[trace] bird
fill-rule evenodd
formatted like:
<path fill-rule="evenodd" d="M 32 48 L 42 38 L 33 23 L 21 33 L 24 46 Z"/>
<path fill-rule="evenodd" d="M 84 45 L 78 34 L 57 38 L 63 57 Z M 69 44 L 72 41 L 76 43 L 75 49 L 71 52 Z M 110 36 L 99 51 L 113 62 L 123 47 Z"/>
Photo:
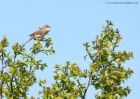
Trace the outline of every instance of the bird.
<path fill-rule="evenodd" d="M 44 26 L 40 28 L 36 31 L 29 35 L 30 37 L 30 39 L 23 44 L 22 47 L 24 47 L 27 43 L 33 39 L 37 40 L 35 39 L 39 39 L 43 38 L 47 33 L 48 35 L 48 31 L 49 33 L 51 29 L 49 25 L 44 25 Z"/>

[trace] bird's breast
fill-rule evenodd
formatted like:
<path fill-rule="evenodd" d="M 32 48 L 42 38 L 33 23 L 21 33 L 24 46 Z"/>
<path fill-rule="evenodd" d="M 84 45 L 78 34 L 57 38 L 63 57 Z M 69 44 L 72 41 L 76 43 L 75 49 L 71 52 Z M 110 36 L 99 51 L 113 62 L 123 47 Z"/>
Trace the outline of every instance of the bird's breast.
<path fill-rule="evenodd" d="M 32 38 L 38 38 L 42 36 L 43 35 L 37 34 L 36 34 L 32 36 L 34 37 Z"/>

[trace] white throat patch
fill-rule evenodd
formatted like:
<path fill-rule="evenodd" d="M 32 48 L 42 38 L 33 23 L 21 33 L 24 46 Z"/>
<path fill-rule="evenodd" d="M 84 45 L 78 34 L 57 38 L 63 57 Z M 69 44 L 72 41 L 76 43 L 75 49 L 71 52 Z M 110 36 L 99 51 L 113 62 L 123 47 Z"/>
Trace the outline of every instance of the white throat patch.
<path fill-rule="evenodd" d="M 43 30 L 50 31 L 50 28 L 46 28 Z"/>

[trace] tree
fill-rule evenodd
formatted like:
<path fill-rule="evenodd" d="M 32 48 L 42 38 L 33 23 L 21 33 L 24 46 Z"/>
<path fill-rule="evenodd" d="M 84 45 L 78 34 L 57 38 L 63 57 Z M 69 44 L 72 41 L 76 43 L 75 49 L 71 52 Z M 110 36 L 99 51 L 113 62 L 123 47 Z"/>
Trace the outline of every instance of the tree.
<path fill-rule="evenodd" d="M 54 81 L 50 87 L 46 87 L 46 80 L 38 80 L 35 74 L 36 70 L 42 70 L 42 71 L 46 68 L 47 64 L 42 62 L 42 59 L 38 60 L 34 57 L 40 53 L 49 54 L 54 54 L 54 50 L 52 46 L 53 44 L 51 38 L 43 38 L 35 43 L 30 49 L 30 53 L 18 43 L 12 46 L 12 49 L 9 53 L 8 50 L 9 42 L 5 36 L 0 43 L 0 58 L 1 64 L 0 81 L 0 94 L 2 99 L 2 96 L 9 98 L 17 99 L 22 98 L 28 98 L 28 90 L 33 84 L 38 83 L 41 88 L 42 86 L 42 91 L 39 91 L 39 94 L 41 94 L 43 99 L 75 99 L 79 98 L 84 99 L 89 96 L 86 96 L 88 88 L 92 86 L 99 92 L 95 96 L 95 98 L 100 99 L 107 99 L 105 98 L 114 99 L 120 99 L 128 95 L 131 91 L 128 86 L 122 86 L 122 83 L 126 80 L 131 76 L 133 72 L 130 68 L 126 68 L 123 66 L 125 62 L 133 57 L 132 52 L 119 51 L 115 49 L 120 45 L 118 45 L 122 38 L 119 33 L 118 29 L 115 30 L 111 21 L 107 21 L 107 25 L 103 29 L 100 36 L 96 36 L 96 40 L 91 42 L 92 43 L 87 43 L 83 44 L 87 53 L 86 58 L 88 57 L 91 61 L 89 68 L 83 70 L 75 63 L 67 61 L 65 65 L 56 64 L 53 79 L 54 77 L 55 83 Z M 32 95 L 31 99 L 35 99 Z"/>
<path fill-rule="evenodd" d="M 38 82 L 44 83 L 46 81 L 39 81 L 36 77 L 35 73 L 37 70 L 41 70 L 43 71 L 47 65 L 46 63 L 43 63 L 41 59 L 39 60 L 36 59 L 35 56 L 40 53 L 51 54 L 55 53 L 54 52 L 54 50 L 52 46 L 52 42 L 51 38 L 45 39 L 45 38 L 40 41 L 38 41 L 30 48 L 30 52 L 29 53 L 18 43 L 12 46 L 11 52 L 8 52 L 8 49 L 9 43 L 6 37 L 4 37 L 2 41 L 0 43 L 0 58 L 1 64 L 0 81 L 1 81 L 0 86 L 0 91 L 1 99 L 2 99 L 3 96 L 11 99 L 27 98 L 29 87 Z"/>
<path fill-rule="evenodd" d="M 89 57 L 92 61 L 90 67 L 91 75 L 91 85 L 93 85 L 97 90 L 100 89 L 100 93 L 98 94 L 96 94 L 96 98 L 99 99 L 107 99 L 105 98 L 114 99 L 121 99 L 129 94 L 131 90 L 130 89 L 128 86 L 126 87 L 121 86 L 122 83 L 131 76 L 133 72 L 130 68 L 126 69 L 124 68 L 123 63 L 125 63 L 125 61 L 129 60 L 134 57 L 132 52 L 121 51 L 117 51 L 116 49 L 119 45 L 118 44 L 122 38 L 119 33 L 118 29 L 114 30 L 112 26 L 114 25 L 110 22 L 112 21 L 107 21 L 107 25 L 104 28 L 102 32 L 100 37 L 98 36 L 96 36 L 96 40 L 92 42 L 92 45 L 88 44 L 90 43 L 85 43 L 84 45 L 89 56 Z"/>

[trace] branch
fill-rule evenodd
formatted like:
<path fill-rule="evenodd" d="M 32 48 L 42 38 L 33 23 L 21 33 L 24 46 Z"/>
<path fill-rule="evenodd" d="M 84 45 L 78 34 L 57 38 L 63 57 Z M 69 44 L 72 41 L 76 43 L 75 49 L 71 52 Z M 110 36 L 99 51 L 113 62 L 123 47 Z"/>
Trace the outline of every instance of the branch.
<path fill-rule="evenodd" d="M 94 62 L 95 62 L 93 58 L 92 57 L 91 53 L 88 52 L 88 48 L 86 46 L 86 53 L 87 51 L 88 55 L 94 64 Z"/>
<path fill-rule="evenodd" d="M 11 93 L 13 98 L 13 91 L 14 93 L 13 89 L 13 85 L 14 73 L 11 78 L 10 84 L 11 88 Z M 17 54 L 15 52 L 14 55 L 14 63 L 13 64 L 15 65 L 16 58 Z"/>
<path fill-rule="evenodd" d="M 84 92 L 84 96 L 83 94 L 82 99 L 85 99 L 86 94 L 88 89 L 89 88 L 92 77 L 91 78 L 92 74 L 92 71 L 90 71 L 89 74 L 89 78 L 86 90 Z"/>
<path fill-rule="evenodd" d="M 89 78 L 86 90 L 84 92 L 84 96 L 83 94 L 82 99 L 85 99 L 86 94 L 88 89 L 90 85 L 90 83 L 92 79 L 92 71 L 90 71 L 89 74 Z M 92 54 L 88 52 L 88 47 L 86 47 L 86 52 L 87 52 L 89 57 L 92 61 L 94 64 L 95 60 L 92 58 Z"/>
<path fill-rule="evenodd" d="M 112 94 L 114 92 L 114 89 L 117 82 L 117 78 L 112 86 Z M 117 44 L 117 41 L 115 42 L 114 46 L 113 45 L 112 52 L 114 54 L 115 49 Z M 117 59 L 113 59 L 111 60 L 111 63 Z M 117 70 L 119 69 L 119 66 Z M 117 75 L 117 72 L 116 72 L 116 75 Z M 118 77 L 118 76 L 117 76 Z"/>
<path fill-rule="evenodd" d="M 11 93 L 13 97 L 13 80 L 14 76 L 12 75 L 10 83 L 11 89 Z"/>
<path fill-rule="evenodd" d="M 2 66 L 1 75 L 3 75 L 4 63 L 4 57 L 3 53 L 1 54 L 2 60 Z M 3 91 L 2 93 L 3 87 L 3 81 L 1 79 L 1 84 L 0 88 L 1 86 L 0 91 L 0 99 L 2 99 L 2 97 Z"/>

